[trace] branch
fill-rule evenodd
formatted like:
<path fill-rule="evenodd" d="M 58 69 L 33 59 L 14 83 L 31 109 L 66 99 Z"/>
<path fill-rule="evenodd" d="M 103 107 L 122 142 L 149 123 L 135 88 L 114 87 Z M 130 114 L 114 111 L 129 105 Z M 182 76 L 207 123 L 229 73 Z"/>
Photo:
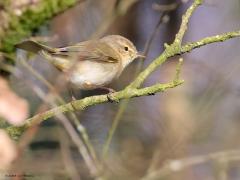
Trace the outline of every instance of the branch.
<path fill-rule="evenodd" d="M 165 44 L 166 49 L 164 51 L 160 56 L 156 59 L 141 73 L 140 74 L 128 87 L 131 88 L 136 88 L 140 87 L 147 77 L 154 71 L 163 63 L 170 57 L 174 56 L 180 53 L 181 45 L 183 37 L 186 32 L 189 20 L 192 15 L 194 11 L 202 2 L 202 0 L 195 0 L 193 4 L 191 5 L 183 16 L 182 18 L 182 22 L 180 26 L 179 32 L 176 35 L 174 42 L 170 45 Z"/>
<path fill-rule="evenodd" d="M 87 97 L 85 98 L 80 100 L 76 100 L 66 104 L 57 107 L 43 113 L 38 114 L 31 118 L 27 119 L 24 125 L 20 127 L 15 127 L 11 126 L 6 129 L 10 135 L 14 138 L 16 138 L 21 135 L 24 130 L 41 122 L 59 114 L 79 110 L 83 110 L 88 107 L 91 106 L 107 102 L 109 102 L 108 97 L 107 95 L 98 95 L 96 96 Z M 159 92 L 163 92 L 169 88 L 173 88 L 183 83 L 183 81 L 178 80 L 180 81 L 173 81 L 169 83 L 163 84 L 158 84 L 148 87 L 140 89 L 129 89 L 127 88 L 121 91 L 113 93 L 112 96 L 116 102 L 123 99 L 127 99 L 135 97 L 150 95 Z"/>
<path fill-rule="evenodd" d="M 76 4 L 85 1 L 83 0 L 44 0 L 31 3 L 31 1 L 24 3 L 19 2 L 20 6 L 8 5 L 4 5 L 3 8 L 4 8 L 0 13 L 1 20 L 0 21 L 0 51 L 10 53 L 14 52 L 14 45 L 27 36 L 29 36 L 33 30 L 37 29 L 41 25 L 47 20 L 56 15 L 62 12 Z M 10 4 L 18 2 L 13 0 Z"/>
<path fill-rule="evenodd" d="M 181 46 L 182 40 L 186 31 L 188 27 L 188 23 L 190 18 L 195 10 L 200 4 L 201 6 L 202 0 L 195 0 L 193 4 L 189 7 L 184 15 L 183 14 L 182 21 L 179 32 L 177 33 L 173 44 L 176 43 Z"/>
<path fill-rule="evenodd" d="M 210 44 L 218 42 L 222 42 L 228 40 L 232 38 L 239 37 L 240 35 L 240 31 L 232 31 L 234 32 L 230 32 L 219 35 L 208 37 L 195 42 L 188 43 L 179 48 L 174 43 L 170 45 L 167 45 L 167 47 L 161 55 L 157 58 L 143 71 L 139 75 L 128 87 L 129 88 L 136 88 L 140 86 L 144 81 L 152 72 L 169 58 L 177 55 L 181 55 L 187 52 L 193 51 L 192 50 L 208 44 Z"/>
<path fill-rule="evenodd" d="M 239 37 L 240 35 L 240 31 L 232 31 L 234 32 L 229 32 L 219 35 L 208 37 L 200 40 L 196 42 L 187 43 L 186 45 L 182 46 L 180 53 L 181 54 L 188 52 L 189 52 L 194 49 L 199 48 L 202 46 L 209 44 L 215 43 L 218 42 L 223 42 L 232 38 Z"/>
<path fill-rule="evenodd" d="M 175 172 L 179 172 L 187 168 L 201 164 L 206 163 L 210 161 L 219 161 L 224 162 L 239 161 L 240 159 L 240 151 L 238 150 L 230 150 L 228 151 L 216 152 L 203 155 L 195 156 L 182 159 L 170 160 L 163 165 L 160 169 L 149 172 L 147 175 L 140 179 L 143 180 L 149 180 L 164 179 L 169 175 L 170 175 Z"/>

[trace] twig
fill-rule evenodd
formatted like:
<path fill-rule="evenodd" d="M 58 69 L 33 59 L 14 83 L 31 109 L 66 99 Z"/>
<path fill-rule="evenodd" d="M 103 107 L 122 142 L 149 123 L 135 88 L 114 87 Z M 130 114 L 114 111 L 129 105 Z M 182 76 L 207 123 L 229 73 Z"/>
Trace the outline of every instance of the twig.
<path fill-rule="evenodd" d="M 48 102 L 44 99 L 50 99 L 53 101 L 55 98 L 61 103 L 65 104 L 64 100 L 58 95 L 58 91 L 56 90 L 59 85 L 57 82 L 55 86 L 52 85 L 45 79 L 27 64 L 24 60 L 25 59 L 20 59 L 20 63 L 26 68 L 38 79 L 42 82 L 49 88 L 50 92 L 43 99 L 43 93 L 40 89 L 25 81 L 40 97 L 44 100 L 45 104 L 43 103 L 39 108 L 39 112 L 41 112 L 45 111 L 48 106 L 46 104 Z M 76 114 L 70 113 L 71 114 L 77 129 L 80 133 L 82 136 L 84 142 L 84 146 L 86 145 L 87 148 L 83 147 L 88 150 L 86 152 L 90 154 L 88 159 L 94 158 L 93 159 L 93 163 L 91 162 L 96 168 L 91 168 L 94 167 L 89 165 L 88 163 L 89 171 L 90 169 L 92 175 L 95 176 L 101 167 L 101 166 L 98 161 L 96 155 L 94 148 L 92 146 L 84 127 L 82 126 L 75 115 Z M 19 142 L 19 146 L 20 150 L 24 149 L 30 142 L 32 138 L 36 133 L 38 129 L 38 126 L 41 120 L 37 118 L 30 128 L 24 134 L 25 135 L 21 137 L 21 141 Z M 8 65 L 5 67 L 6 69 L 17 77 L 18 77 L 18 73 L 22 73 L 21 72 L 13 70 L 15 69 Z M 83 141 L 78 137 L 79 136 L 74 136 L 76 145 L 79 146 L 79 150 L 83 157 L 86 153 L 82 154 L 84 152 L 79 145 L 79 141 Z M 14 131 L 13 134 L 14 134 L 18 137 L 22 134 L 18 131 Z M 68 119 L 63 115 L 62 115 L 60 120 L 65 121 Z M 73 132 L 67 131 L 70 133 L 75 133 L 77 132 Z M 76 137 L 80 140 L 77 141 Z M 58 114 L 57 117 L 61 115 Z M 87 161 L 87 156 L 86 159 Z M 95 169 L 97 168 L 98 170 Z"/>
<path fill-rule="evenodd" d="M 41 75 L 37 72 L 30 66 L 29 65 L 24 59 L 21 59 L 20 62 L 30 73 L 44 84 L 47 86 L 54 95 L 57 101 L 62 104 L 66 104 L 66 103 L 62 97 L 58 94 L 56 88 L 50 83 Z M 90 141 L 87 133 L 85 129 L 79 121 L 76 115 L 72 112 L 70 113 L 72 120 L 73 118 L 73 123 L 75 124 L 76 128 L 81 135 L 84 141 L 84 142 L 89 150 L 90 154 L 91 154 L 95 161 L 97 161 L 97 158 L 96 153 Z"/>
<path fill-rule="evenodd" d="M 63 128 L 58 128 L 57 131 L 59 135 L 60 148 L 62 157 L 64 164 L 65 168 L 70 176 L 72 180 L 81 180 L 81 179 L 78 173 L 78 170 L 73 159 L 71 155 L 70 145 L 69 143 L 69 139 L 67 138 L 67 134 L 65 132 Z"/>
<path fill-rule="evenodd" d="M 85 161 L 86 164 L 89 169 L 91 174 L 93 177 L 97 177 L 99 173 L 99 170 L 100 166 L 91 155 L 88 151 L 85 145 L 79 137 L 75 130 L 72 126 L 70 122 L 68 120 L 62 113 L 56 115 L 56 116 L 64 126 L 68 132 L 73 141 L 76 145 L 78 148 L 80 153 Z M 33 136 L 36 132 L 38 127 L 38 123 L 41 119 L 40 118 L 36 118 L 34 123 L 32 125 L 24 135 L 21 142 L 19 144 L 19 148 L 21 154 L 23 148 L 31 141 Z M 54 101 L 54 97 L 53 94 L 51 94 L 45 95 L 43 91 L 39 88 L 30 84 L 29 84 L 36 93 L 45 103 L 39 110 L 40 111 L 45 108 L 47 104 L 49 104 L 53 107 L 56 107 L 56 104 L 52 101 Z M 19 75 L 11 68 L 9 68 L 10 72 L 16 76 Z M 36 75 L 38 74 L 35 71 Z"/>
<path fill-rule="evenodd" d="M 112 23 L 119 17 L 125 14 L 130 7 L 139 0 L 116 0 L 113 10 L 112 10 L 109 15 L 108 13 L 104 19 L 103 23 L 101 23 L 99 27 L 97 27 L 96 31 L 91 35 L 90 39 L 93 39 L 101 37 L 107 30 Z"/>
<path fill-rule="evenodd" d="M 190 167 L 200 164 L 205 163 L 212 160 L 215 161 L 227 162 L 236 161 L 240 161 L 240 151 L 238 150 L 230 150 L 228 151 L 219 152 L 211 153 L 204 155 L 195 156 L 187 158 L 174 160 L 170 160 L 163 165 L 159 170 L 152 171 L 142 178 L 142 180 L 158 180 L 163 178 L 173 173 L 174 172 L 178 172 Z"/>
<path fill-rule="evenodd" d="M 154 3 L 152 6 L 153 9 L 159 11 L 170 11 L 175 10 L 180 3 L 175 2 L 170 4 L 165 5 Z"/>
<path fill-rule="evenodd" d="M 175 73 L 174 81 L 178 82 L 179 80 L 181 70 L 183 63 L 183 58 L 180 58 L 176 68 L 176 75 Z"/>
<path fill-rule="evenodd" d="M 85 162 L 90 172 L 90 173 L 93 177 L 97 177 L 99 173 L 99 168 L 97 163 L 96 165 L 96 163 L 89 153 L 83 141 L 79 137 L 74 128 L 64 114 L 60 113 L 59 112 L 56 116 L 58 119 L 60 121 L 67 131 L 70 137 L 74 143 L 77 147 Z M 51 107 L 55 107 L 57 106 L 54 101 L 54 98 L 52 97 L 46 98 L 46 94 L 39 88 L 36 87 L 34 90 L 38 95 L 45 103 L 45 104 L 49 104 Z M 48 92 L 48 96 L 50 95 Z"/>

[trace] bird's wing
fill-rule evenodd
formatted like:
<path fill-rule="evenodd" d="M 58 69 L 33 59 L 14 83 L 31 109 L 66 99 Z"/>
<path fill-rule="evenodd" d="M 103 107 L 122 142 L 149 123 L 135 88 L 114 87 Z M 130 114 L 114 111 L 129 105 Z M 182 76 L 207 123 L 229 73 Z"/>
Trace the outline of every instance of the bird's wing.
<path fill-rule="evenodd" d="M 76 58 L 80 61 L 93 61 L 109 63 L 118 63 L 120 58 L 118 52 L 117 52 L 110 46 L 107 43 L 99 41 L 93 40 L 89 40 L 91 41 L 86 41 L 78 44 L 66 47 L 59 48 L 55 49 L 57 50 L 55 54 L 61 56 L 71 56 L 78 57 Z"/>

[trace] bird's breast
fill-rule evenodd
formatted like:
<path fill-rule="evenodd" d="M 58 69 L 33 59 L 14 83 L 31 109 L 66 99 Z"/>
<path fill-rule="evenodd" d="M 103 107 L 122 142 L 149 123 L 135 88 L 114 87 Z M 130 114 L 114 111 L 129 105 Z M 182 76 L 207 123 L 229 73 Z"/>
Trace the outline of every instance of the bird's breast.
<path fill-rule="evenodd" d="M 104 63 L 92 61 L 80 61 L 73 70 L 70 76 L 70 81 L 73 85 L 74 86 L 81 89 L 93 89 L 104 86 L 104 85 L 109 84 L 112 80 L 118 76 L 119 72 L 119 64 L 117 63 Z"/>

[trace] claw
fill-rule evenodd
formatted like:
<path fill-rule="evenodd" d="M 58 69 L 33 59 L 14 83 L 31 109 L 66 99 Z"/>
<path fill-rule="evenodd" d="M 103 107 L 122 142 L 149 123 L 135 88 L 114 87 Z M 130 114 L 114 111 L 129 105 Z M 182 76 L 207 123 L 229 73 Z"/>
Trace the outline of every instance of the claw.
<path fill-rule="evenodd" d="M 107 98 L 109 102 L 114 103 L 112 102 L 117 102 L 118 104 L 119 100 L 118 99 L 114 99 L 113 95 L 111 95 L 115 92 L 111 92 L 107 94 Z"/>
<path fill-rule="evenodd" d="M 110 94 L 107 94 L 107 98 L 110 103 L 113 103 L 114 101 L 111 96 L 112 93 L 108 93 Z"/>

